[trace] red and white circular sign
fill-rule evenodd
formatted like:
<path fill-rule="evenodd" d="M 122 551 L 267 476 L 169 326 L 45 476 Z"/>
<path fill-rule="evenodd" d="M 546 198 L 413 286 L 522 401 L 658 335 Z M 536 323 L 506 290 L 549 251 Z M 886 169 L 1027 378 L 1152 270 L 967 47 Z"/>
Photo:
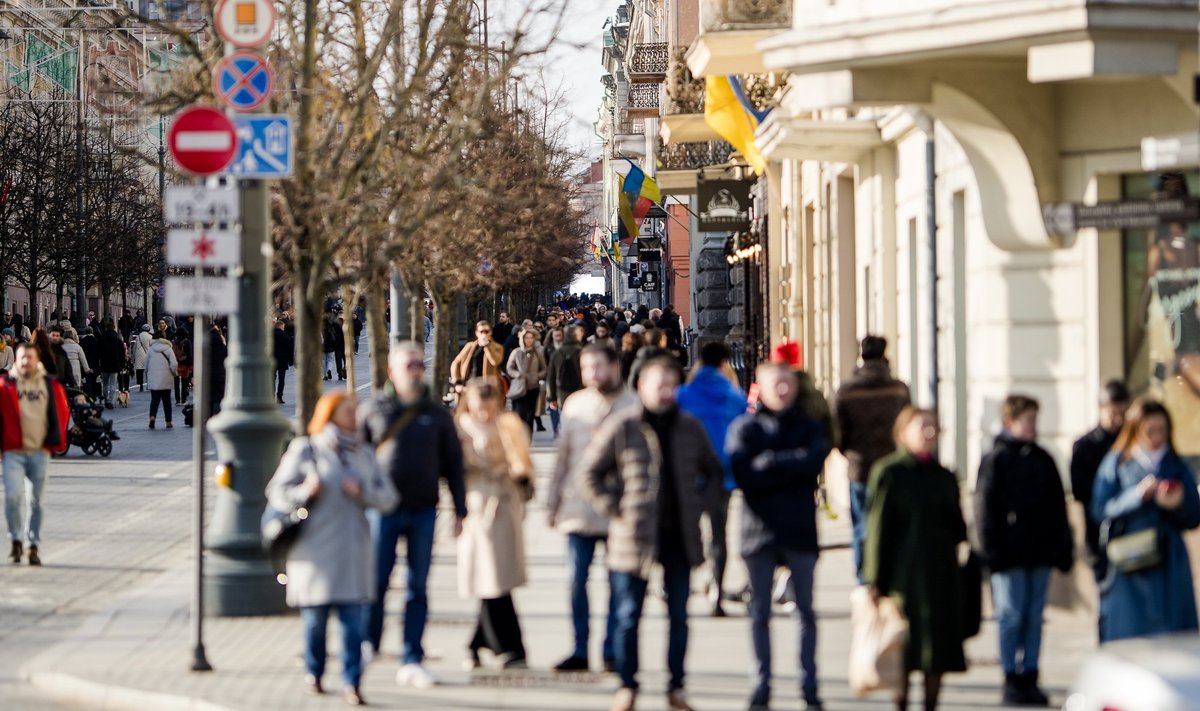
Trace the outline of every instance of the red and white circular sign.
<path fill-rule="evenodd" d="M 276 15 L 272 0 L 220 0 L 214 12 L 216 27 L 219 35 L 227 42 L 238 48 L 253 48 L 261 46 L 269 40 L 276 21 Z"/>
<path fill-rule="evenodd" d="M 173 158 L 182 169 L 196 175 L 211 175 L 221 172 L 231 163 L 237 151 L 238 141 L 234 125 L 225 114 L 214 108 L 202 106 L 192 106 L 182 111 L 171 124 L 168 135 L 169 149 Z"/>

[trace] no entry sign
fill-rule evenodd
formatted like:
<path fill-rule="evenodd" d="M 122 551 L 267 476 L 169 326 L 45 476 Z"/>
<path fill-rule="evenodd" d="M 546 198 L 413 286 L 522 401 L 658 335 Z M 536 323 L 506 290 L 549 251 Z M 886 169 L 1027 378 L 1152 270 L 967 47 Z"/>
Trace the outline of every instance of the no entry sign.
<path fill-rule="evenodd" d="M 213 82 L 214 91 L 219 99 L 229 107 L 239 111 L 250 111 L 262 105 L 269 96 L 272 84 L 272 77 L 265 57 L 248 51 L 238 51 L 223 58 L 217 65 L 214 71 Z"/>
<path fill-rule="evenodd" d="M 229 118 L 220 111 L 210 107 L 192 106 L 181 112 L 172 123 L 168 135 L 169 147 L 172 157 L 182 169 L 196 175 L 212 175 L 220 172 L 228 166 L 237 152 L 238 144 L 235 128 Z"/>

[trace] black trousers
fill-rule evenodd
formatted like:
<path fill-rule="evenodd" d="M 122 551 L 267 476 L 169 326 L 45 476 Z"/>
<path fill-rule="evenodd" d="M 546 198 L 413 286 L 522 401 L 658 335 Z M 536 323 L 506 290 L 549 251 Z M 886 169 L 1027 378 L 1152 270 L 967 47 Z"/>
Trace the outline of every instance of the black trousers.
<path fill-rule="evenodd" d="M 139 387 L 139 391 L 142 391 L 144 388 L 144 384 L 145 369 L 136 369 L 136 379 Z"/>
<path fill-rule="evenodd" d="M 286 377 L 287 370 L 286 368 L 282 369 L 276 368 L 275 372 L 276 386 L 276 394 L 277 400 L 282 400 Z"/>
<path fill-rule="evenodd" d="M 337 377 L 344 379 L 346 375 L 345 350 L 344 347 L 340 347 L 334 351 L 334 356 L 337 373 Z"/>
<path fill-rule="evenodd" d="M 167 423 L 172 423 L 172 417 L 171 390 L 151 390 L 151 396 L 150 417 L 155 419 L 160 404 L 162 405 L 165 415 L 165 419 Z"/>
<path fill-rule="evenodd" d="M 518 398 L 513 401 L 514 409 L 516 413 L 525 423 L 532 433 L 533 426 L 539 395 L 539 389 L 534 389 L 526 391 L 526 394 Z"/>
<path fill-rule="evenodd" d="M 507 655 L 507 661 L 521 660 L 526 658 L 521 629 L 511 594 L 507 594 L 497 598 L 481 600 L 481 608 L 474 636 L 469 648 L 477 653 L 481 649 L 487 649 L 498 655 Z"/>

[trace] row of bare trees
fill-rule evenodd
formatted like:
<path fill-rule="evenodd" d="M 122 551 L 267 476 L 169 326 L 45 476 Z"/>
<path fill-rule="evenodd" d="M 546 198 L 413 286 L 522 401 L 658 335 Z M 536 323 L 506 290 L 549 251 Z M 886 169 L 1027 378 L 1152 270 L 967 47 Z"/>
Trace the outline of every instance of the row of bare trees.
<path fill-rule="evenodd" d="M 272 198 L 276 271 L 291 294 L 297 333 L 297 412 L 305 422 L 322 390 L 319 335 L 324 301 L 335 292 L 349 304 L 365 296 L 371 353 L 386 353 L 385 290 L 392 270 L 399 270 L 414 306 L 430 294 L 440 316 L 437 383 L 444 382 L 446 365 L 456 344 L 448 341 L 453 300 L 461 294 L 476 304 L 498 291 L 558 288 L 567 284 L 582 262 L 586 238 L 580 215 L 571 209 L 573 157 L 563 141 L 554 93 L 513 78 L 545 53 L 549 43 L 531 40 L 531 30 L 548 39 L 557 35 L 568 0 L 526 0 L 521 12 L 512 14 L 519 2 L 508 3 L 503 52 L 485 38 L 476 0 L 289 0 L 281 3 L 276 39 L 268 50 L 276 82 L 270 110 L 293 115 L 296 158 L 294 178 L 278 183 Z M 170 112 L 183 104 L 213 100 L 206 78 L 221 51 L 216 37 L 177 30 L 182 56 L 164 91 L 148 103 L 156 110 Z M 370 376 L 376 389 L 384 383 L 386 358 L 375 356 Z"/>
<path fill-rule="evenodd" d="M 60 96 L 33 96 L 12 85 L 0 103 L 0 280 L 12 279 L 28 292 L 30 305 L 36 303 L 36 293 L 54 288 L 58 309 L 74 310 L 63 301 L 68 288 L 74 289 L 82 273 L 85 289 L 97 287 L 105 304 L 116 293 L 143 292 L 162 279 L 161 218 L 155 174 L 147 168 L 146 162 L 121 144 L 132 137 L 109 129 L 101 130 L 79 123 L 76 105 Z"/>

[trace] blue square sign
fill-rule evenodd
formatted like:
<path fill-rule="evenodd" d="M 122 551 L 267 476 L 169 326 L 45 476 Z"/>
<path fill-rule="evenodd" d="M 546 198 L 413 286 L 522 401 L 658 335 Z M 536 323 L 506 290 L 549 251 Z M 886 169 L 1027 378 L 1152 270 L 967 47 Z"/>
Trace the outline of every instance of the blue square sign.
<path fill-rule="evenodd" d="M 254 114 L 232 116 L 238 140 L 238 148 L 234 159 L 226 171 L 227 175 L 242 178 L 288 178 L 293 174 L 293 141 L 290 116 L 285 115 Z"/>

